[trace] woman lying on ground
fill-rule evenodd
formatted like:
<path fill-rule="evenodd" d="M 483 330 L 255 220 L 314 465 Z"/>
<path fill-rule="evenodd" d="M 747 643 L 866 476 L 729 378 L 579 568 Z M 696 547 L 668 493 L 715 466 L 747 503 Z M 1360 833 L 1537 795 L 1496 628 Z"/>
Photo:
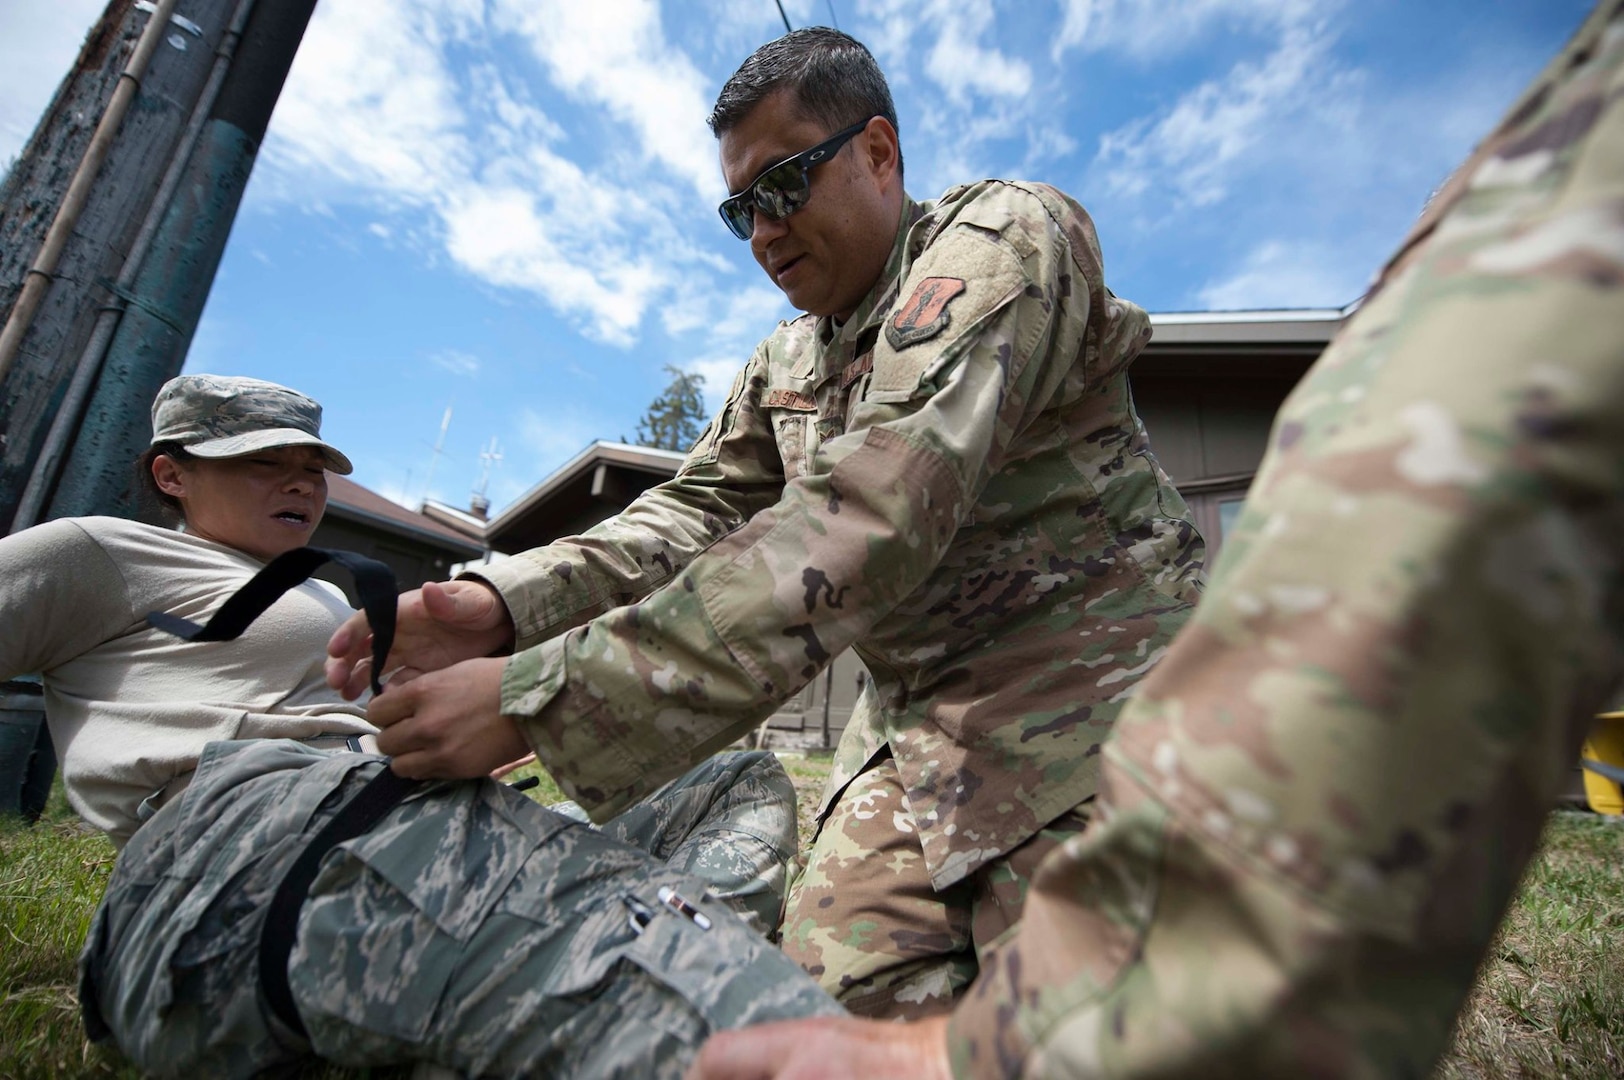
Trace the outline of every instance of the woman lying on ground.
<path fill-rule="evenodd" d="M 785 861 L 794 851 L 793 789 L 769 754 L 719 757 L 601 830 L 590 829 L 491 780 L 417 784 L 364 832 L 331 848 L 284 915 L 267 913 L 289 869 L 389 762 L 361 747 L 372 731 L 361 710 L 324 685 L 325 641 L 352 612 L 335 587 L 310 580 L 284 594 L 234 642 L 181 641 L 147 625 L 150 610 L 204 622 L 271 559 L 306 544 L 326 508 L 326 470 L 349 473 L 350 461 L 319 438 L 320 406 L 290 389 L 251 379 L 186 375 L 165 385 L 153 407 L 154 444 L 141 461 L 142 477 L 184 519 L 183 533 L 109 517 L 59 520 L 0 540 L 0 677 L 39 671 L 70 802 L 122 850 L 81 959 L 81 997 L 91 1037 L 111 1036 L 133 1061 L 156 1075 L 244 1075 L 309 1056 L 356 1065 L 431 1060 L 463 1075 L 679 1075 L 710 1031 L 773 1018 L 839 1012 L 814 984 L 735 914 L 776 917 Z M 265 943 L 285 937 L 286 974 Z"/>

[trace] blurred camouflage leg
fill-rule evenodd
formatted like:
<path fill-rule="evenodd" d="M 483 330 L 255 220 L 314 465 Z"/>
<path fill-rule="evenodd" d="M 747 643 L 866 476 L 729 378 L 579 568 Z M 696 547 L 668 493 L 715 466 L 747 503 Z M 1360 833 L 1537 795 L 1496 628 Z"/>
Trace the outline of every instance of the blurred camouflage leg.
<path fill-rule="evenodd" d="M 920 1018 L 948 1011 L 956 994 L 974 978 L 976 968 L 971 943 L 969 885 L 962 881 L 940 895 L 932 888 L 909 806 L 893 761 L 885 756 L 850 782 L 822 824 L 808 856 L 806 868 L 791 889 L 783 922 L 781 948 L 849 1010 L 861 1016 Z"/>
<path fill-rule="evenodd" d="M 949 1037 L 958 1076 L 1228 1075 L 1425 1076 L 1434 1065 L 1593 713 L 1607 701 L 1624 663 L 1624 54 L 1624 4 L 1609 0 L 1437 198 L 1365 303 L 1282 408 L 1259 476 L 1200 608 L 1123 713 L 1106 751 L 1100 824 L 1040 867 L 1019 929 L 996 951 L 954 1018 Z"/>
<path fill-rule="evenodd" d="M 1091 821 L 1094 799 L 1066 812 L 1008 855 L 993 861 L 969 879 L 973 883 L 972 934 L 978 964 L 1019 923 L 1033 878 L 1043 860 L 1054 850 L 1071 838 L 1082 834 Z"/>
<path fill-rule="evenodd" d="M 885 756 L 849 784 L 823 823 L 803 873 L 792 887 L 784 921 L 782 948 L 851 1012 L 869 1017 L 918 1019 L 947 1012 L 978 972 L 978 954 L 1017 922 L 1032 872 L 1050 850 L 1087 825 L 1086 807 L 1069 811 L 1016 850 L 939 893 L 932 888 L 908 803 L 893 761 Z"/>

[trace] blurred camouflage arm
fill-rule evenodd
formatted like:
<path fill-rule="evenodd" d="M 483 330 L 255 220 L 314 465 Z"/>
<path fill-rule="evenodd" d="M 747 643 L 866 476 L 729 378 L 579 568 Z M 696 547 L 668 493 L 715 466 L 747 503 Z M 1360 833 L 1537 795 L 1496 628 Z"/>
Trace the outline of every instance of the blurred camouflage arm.
<path fill-rule="evenodd" d="M 641 599 L 668 581 L 699 552 L 778 499 L 784 479 L 771 434 L 745 400 L 764 386 L 759 351 L 738 375 L 722 409 L 695 444 L 675 477 L 642 493 L 625 510 L 584 533 L 463 574 L 491 585 L 502 597 L 516 625 L 516 649 L 531 647 L 618 605 Z"/>
<path fill-rule="evenodd" d="M 901 286 L 905 292 L 949 273 L 964 286 L 950 304 L 951 329 L 937 338 L 876 347 L 870 389 L 844 434 L 824 444 L 815 467 L 785 486 L 782 499 L 703 553 L 670 584 L 639 604 L 621 608 L 510 660 L 504 681 L 503 712 L 516 717 L 552 775 L 596 817 L 606 817 L 756 724 L 907 595 L 932 570 L 1011 440 L 1054 392 L 1064 373 L 1030 361 L 1038 355 L 1072 358 L 1080 354 L 1089 291 L 1059 287 L 1062 270 L 1081 278 L 1063 233 L 1039 211 L 1049 228 L 1043 245 L 1010 238 L 1012 223 L 961 221 L 936 238 Z"/>
<path fill-rule="evenodd" d="M 1425 1076 L 1437 1057 L 1592 714 L 1620 678 L 1624 644 L 1624 100 L 1624 4 L 1593 19 L 1430 210 L 1373 295 L 1284 406 L 1246 512 L 1199 609 L 1127 708 L 1107 746 L 1099 823 L 1040 867 L 1019 930 L 990 957 L 949 1028 L 956 1074 L 965 1077 L 1211 1075 Z"/>

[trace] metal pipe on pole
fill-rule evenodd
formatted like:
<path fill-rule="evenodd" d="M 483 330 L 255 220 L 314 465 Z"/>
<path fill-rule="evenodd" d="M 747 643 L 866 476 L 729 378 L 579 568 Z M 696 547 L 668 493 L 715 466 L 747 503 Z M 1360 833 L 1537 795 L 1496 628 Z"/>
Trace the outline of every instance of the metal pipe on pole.
<path fill-rule="evenodd" d="M 151 241 L 140 241 L 173 198 L 174 185 L 165 183 L 184 154 L 187 131 L 194 121 L 239 0 L 178 0 L 166 23 L 152 21 L 161 14 L 153 0 L 108 0 L 18 158 L 0 185 L 0 322 L 8 317 L 29 281 L 46 285 L 0 387 L 0 530 L 11 531 L 26 488 L 54 478 L 37 472 L 54 428 L 60 437 L 82 409 L 63 410 L 71 386 L 82 378 L 79 365 L 107 309 L 122 306 L 114 290 L 134 272 L 130 254 Z M 132 56 L 146 33 L 157 33 L 161 42 L 87 192 L 77 223 L 66 238 L 51 279 L 30 273 L 64 202 Z"/>
<path fill-rule="evenodd" d="M 826 669 L 823 699 L 821 730 L 821 745 L 823 749 L 829 749 L 831 745 L 831 712 L 834 670 L 834 665 L 832 661 Z"/>
<path fill-rule="evenodd" d="M 150 247 L 124 296 L 127 306 L 115 329 L 54 492 L 45 495 L 43 518 L 109 513 L 130 515 L 135 508 L 128 467 L 150 441 L 149 407 L 160 385 L 179 372 L 203 309 L 264 134 L 315 5 L 315 0 L 282 0 L 271 4 L 256 3 L 248 14 L 237 49 L 181 174 L 176 196 L 166 208 Z"/>
<path fill-rule="evenodd" d="M 68 240 L 78 221 L 100 170 L 179 0 L 159 0 L 122 74 L 43 243 L 0 335 L 0 382 L 4 381 L 14 362 L 16 354 L 51 281 Z"/>
<path fill-rule="evenodd" d="M 89 392 L 101 370 L 109 345 L 128 304 L 126 299 L 170 205 L 222 86 L 255 0 L 240 0 L 215 55 L 214 65 L 174 155 L 113 286 L 114 297 L 98 311 L 97 322 L 74 370 L 74 374 L 20 500 L 10 531 L 15 532 L 38 523 L 46 496 L 57 484 L 65 453 L 79 425 Z"/>

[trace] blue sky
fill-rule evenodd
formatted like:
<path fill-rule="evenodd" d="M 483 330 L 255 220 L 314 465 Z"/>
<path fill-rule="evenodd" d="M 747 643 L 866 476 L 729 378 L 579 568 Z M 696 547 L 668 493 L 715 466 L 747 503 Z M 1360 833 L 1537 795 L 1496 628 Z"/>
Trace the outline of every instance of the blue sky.
<path fill-rule="evenodd" d="M 705 117 L 724 79 L 754 47 L 784 30 L 775 0 L 321 0 L 275 115 L 186 368 L 258 376 L 293 385 L 324 402 L 328 436 L 354 459 L 358 481 L 414 507 L 426 493 L 458 506 L 482 480 L 482 448 L 497 440 L 487 491 L 498 510 L 595 439 L 630 436 L 670 365 L 703 373 L 713 408 L 758 340 L 793 312 L 715 215 L 724 190 Z M 1007 0 L 782 0 L 793 26 L 834 22 L 869 45 L 892 80 L 912 195 L 930 199 L 951 184 L 993 175 L 1049 181 L 1079 197 L 1096 219 L 1112 289 L 1154 311 L 1341 306 L 1353 300 L 1432 192 L 1585 17 L 1581 0 Z M 16 154 L 102 6 L 101 0 L 0 1 L 0 163 Z M 442 455 L 433 453 L 449 408 Z"/>

